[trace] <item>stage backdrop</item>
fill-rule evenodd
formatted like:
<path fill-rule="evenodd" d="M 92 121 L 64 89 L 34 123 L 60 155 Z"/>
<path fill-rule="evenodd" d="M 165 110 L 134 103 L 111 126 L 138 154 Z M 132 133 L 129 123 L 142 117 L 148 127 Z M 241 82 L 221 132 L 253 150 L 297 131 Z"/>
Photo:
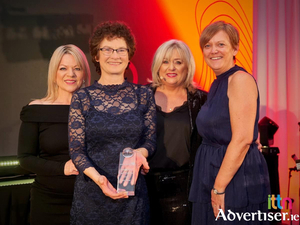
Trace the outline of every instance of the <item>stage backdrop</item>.
<path fill-rule="evenodd" d="M 299 214 L 299 172 L 292 172 L 290 180 L 290 196 L 287 197 L 289 177 L 288 178 L 289 169 L 294 167 L 295 163 L 291 157 L 294 153 L 299 159 L 299 140 L 299 129 L 298 122 L 300 122 L 300 26 L 300 0 L 287 0 L 283 1 L 279 0 L 254 0 L 254 11 L 253 20 L 254 34 L 253 71 L 256 76 L 260 92 L 261 105 L 260 110 L 261 117 L 267 116 L 280 126 L 274 137 L 274 146 L 278 146 L 280 151 L 279 158 L 279 170 L 281 198 L 289 197 L 294 199 L 292 213 Z M 300 224 L 296 220 L 291 224 Z"/>
<path fill-rule="evenodd" d="M 0 156 L 16 155 L 17 151 L 18 132 L 20 124 L 19 115 L 21 108 L 34 98 L 40 98 L 45 96 L 47 84 L 47 70 L 49 59 L 52 53 L 59 45 L 72 43 L 81 48 L 87 55 L 89 62 L 91 62 L 88 50 L 88 39 L 93 29 L 98 23 L 108 20 L 121 20 L 126 22 L 132 29 L 137 41 L 137 51 L 132 60 L 131 69 L 126 75 L 128 80 L 138 83 L 145 84 L 151 76 L 151 62 L 155 51 L 159 45 L 170 39 L 180 39 L 187 43 L 191 49 L 196 61 L 197 68 L 194 80 L 205 90 L 209 90 L 211 83 L 216 78 L 204 62 L 199 45 L 199 36 L 204 27 L 215 20 L 224 20 L 233 24 L 239 29 L 241 38 L 240 51 L 237 56 L 237 64 L 242 66 L 257 79 L 261 96 L 261 118 L 266 115 L 279 124 L 279 129 L 275 136 L 275 145 L 280 148 L 279 165 L 281 192 L 281 197 L 287 197 L 288 168 L 295 166 L 290 157 L 291 153 L 299 156 L 299 133 L 297 124 L 300 120 L 299 99 L 300 80 L 299 75 L 299 63 L 300 41 L 299 28 L 299 0 L 268 0 L 264 1 L 254 0 L 155 0 L 148 1 L 134 0 L 115 0 L 107 1 L 91 0 L 87 1 L 75 0 L 57 0 L 47 1 L 33 0 L 29 1 L 17 0 L 2 0 L 0 7 L 0 61 L 1 75 L 0 92 L 2 97 L 0 115 Z M 294 172 L 291 181 L 291 197 L 295 199 L 293 211 L 299 212 L 299 174 Z M 95 72 L 94 66 L 90 63 L 93 80 L 98 80 L 98 76 Z"/>
<path fill-rule="evenodd" d="M 194 80 L 205 90 L 209 90 L 211 84 L 215 77 L 213 71 L 208 67 L 204 61 L 202 53 L 199 47 L 199 38 L 202 31 L 208 24 L 218 20 L 223 20 L 232 24 L 239 29 L 240 35 L 240 45 L 239 52 L 237 55 L 237 64 L 245 68 L 250 73 L 252 73 L 252 40 L 253 28 L 252 24 L 253 18 L 253 7 L 252 0 L 244 1 L 229 0 L 225 1 L 207 0 L 187 1 L 176 1 L 176 5 L 173 1 L 170 0 L 166 1 L 157 1 L 159 4 L 162 12 L 168 25 L 171 29 L 174 37 L 187 43 L 191 49 L 196 61 L 196 72 Z"/>
<path fill-rule="evenodd" d="M 98 23 L 108 20 L 121 20 L 126 22 L 132 29 L 137 41 L 137 50 L 126 77 L 131 81 L 142 84 L 147 83 L 147 79 L 152 77 L 150 69 L 153 56 L 159 45 L 170 39 L 180 39 L 187 43 L 191 49 L 197 63 L 197 70 L 195 76 L 195 82 L 207 92 L 215 76 L 204 62 L 199 45 L 199 35 L 206 25 L 216 20 L 224 20 L 233 24 L 240 30 L 241 38 L 240 51 L 237 56 L 237 62 L 252 74 L 252 18 L 253 10 L 252 1 L 241 1 L 231 0 L 225 1 L 205 0 L 173 1 L 175 0 L 154 1 L 126 0 L 104 1 L 93 1 L 83 2 L 78 0 L 71 3 L 67 0 L 55 1 L 46 1 L 42 2 L 37 0 L 30 1 L 30 3 L 19 0 L 11 1 L 5 0 L 1 7 L 1 40 L 0 51 L 1 75 L 3 82 L 0 83 L 0 90 L 4 98 L 1 111 L 0 140 L 1 155 L 16 155 L 18 130 L 20 125 L 19 116 L 22 106 L 26 105 L 31 99 L 43 97 L 46 93 L 47 81 L 47 69 L 49 60 L 53 52 L 59 45 L 72 43 L 80 47 L 87 55 L 90 62 L 90 56 L 88 50 L 88 40 L 93 29 Z M 95 73 L 94 66 L 90 63 L 92 75 L 92 80 L 96 80 L 100 77 Z"/>

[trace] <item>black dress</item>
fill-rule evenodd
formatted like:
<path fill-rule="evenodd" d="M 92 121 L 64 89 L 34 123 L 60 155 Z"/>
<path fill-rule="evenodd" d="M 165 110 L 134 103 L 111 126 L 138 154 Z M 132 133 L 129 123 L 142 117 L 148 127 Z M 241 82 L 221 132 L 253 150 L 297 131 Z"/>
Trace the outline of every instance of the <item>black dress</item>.
<path fill-rule="evenodd" d="M 80 171 L 75 183 L 74 197 L 71 212 L 71 224 L 92 224 L 110 225 L 121 224 L 144 225 L 149 223 L 149 204 L 145 179 L 141 174 L 138 177 L 135 188 L 135 196 L 131 196 L 127 199 L 119 199 L 115 200 L 105 196 L 100 188 L 96 183 L 82 172 L 89 167 L 94 167 L 100 174 L 106 176 L 112 185 L 117 189 L 117 179 L 119 159 L 119 155 L 125 147 L 130 147 L 134 149 L 142 147 L 147 148 L 150 157 L 154 152 L 156 140 L 155 135 L 156 116 L 154 100 L 152 91 L 147 87 L 130 83 L 126 81 L 120 85 L 102 85 L 97 82 L 89 87 L 80 90 L 74 93 L 70 109 L 69 123 L 70 143 L 70 152 L 72 159 Z"/>
<path fill-rule="evenodd" d="M 29 105 L 22 108 L 20 117 L 22 121 L 19 135 L 18 156 L 20 161 L 20 165 L 25 169 L 34 173 L 37 175 L 31 189 L 30 210 L 30 225 L 52 224 L 70 224 L 70 211 L 74 188 L 75 176 L 64 176 L 64 165 L 70 159 L 68 149 L 68 125 L 67 127 L 69 107 L 68 105 Z"/>

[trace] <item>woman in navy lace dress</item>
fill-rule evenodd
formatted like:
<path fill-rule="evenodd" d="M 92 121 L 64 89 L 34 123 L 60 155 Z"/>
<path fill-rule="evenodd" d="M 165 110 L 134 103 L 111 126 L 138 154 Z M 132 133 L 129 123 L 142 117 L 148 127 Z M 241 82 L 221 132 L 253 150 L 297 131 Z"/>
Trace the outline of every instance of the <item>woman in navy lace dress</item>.
<path fill-rule="evenodd" d="M 190 194 L 190 199 L 193 203 L 192 224 L 222 224 L 226 223 L 233 224 L 264 224 L 268 222 L 258 217 L 258 212 L 267 213 L 267 200 L 269 192 L 269 179 L 266 161 L 255 143 L 258 135 L 259 101 L 259 95 L 256 83 L 252 76 L 243 69 L 235 64 L 235 56 L 238 52 L 239 42 L 239 33 L 233 26 L 222 21 L 218 21 L 206 27 L 200 36 L 200 44 L 205 61 L 217 76 L 210 89 L 206 103 L 202 107 L 196 119 L 198 130 L 203 140 L 196 154 L 193 178 Z M 251 218 L 245 216 L 241 218 L 235 217 L 234 221 L 230 221 L 236 213 L 249 213 Z M 232 212 L 228 220 L 227 214 Z"/>
<path fill-rule="evenodd" d="M 124 73 L 135 51 L 135 41 L 130 29 L 122 22 L 104 22 L 96 28 L 90 40 L 90 51 L 96 70 L 100 75 L 100 79 L 92 85 L 75 93 L 72 100 L 69 117 L 69 136 L 70 154 L 73 161 L 80 173 L 76 179 L 71 214 L 71 224 L 113 224 L 149 224 L 149 201 L 147 195 L 147 189 L 144 177 L 140 175 L 137 178 L 135 188 L 135 196 L 129 196 L 124 192 L 116 192 L 119 160 L 119 153 L 126 147 L 133 148 L 137 158 L 138 172 L 141 166 L 149 170 L 146 158 L 154 153 L 155 145 L 155 132 L 156 114 L 153 93 L 149 87 L 129 83 L 124 78 Z"/>

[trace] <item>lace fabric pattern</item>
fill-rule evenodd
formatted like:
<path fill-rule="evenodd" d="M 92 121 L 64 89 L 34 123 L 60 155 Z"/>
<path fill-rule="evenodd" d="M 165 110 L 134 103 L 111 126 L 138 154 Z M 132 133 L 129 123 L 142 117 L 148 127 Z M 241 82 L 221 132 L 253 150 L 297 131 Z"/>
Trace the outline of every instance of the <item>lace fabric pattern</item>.
<path fill-rule="evenodd" d="M 132 198 L 118 201 L 107 198 L 96 184 L 83 174 L 84 170 L 90 167 L 94 167 L 101 175 L 105 175 L 116 189 L 117 183 L 117 178 L 119 158 L 119 154 L 126 147 L 130 147 L 134 149 L 142 147 L 147 148 L 150 157 L 156 148 L 156 110 L 152 91 L 149 87 L 133 84 L 126 81 L 120 85 L 103 85 L 96 83 L 89 87 L 80 90 L 73 94 L 69 115 L 69 149 L 71 158 L 80 172 L 76 180 L 73 203 L 71 213 L 71 224 L 77 224 L 78 220 L 92 222 L 93 218 L 102 224 L 106 224 L 106 218 L 118 216 L 115 221 L 120 224 L 124 224 L 124 218 L 129 222 L 125 224 L 147 224 L 146 220 L 148 208 L 147 192 L 144 177 L 139 175 L 136 185 L 136 196 Z M 89 211 L 86 208 L 82 203 L 87 201 L 89 199 Z M 136 212 L 128 214 L 126 211 L 131 209 Z M 110 211 L 103 209 L 109 205 Z M 105 207 L 99 207 L 100 202 Z M 124 215 L 120 211 L 123 207 Z M 82 215 L 84 211 L 90 212 Z"/>
<path fill-rule="evenodd" d="M 83 172 L 86 168 L 94 166 L 89 157 L 89 151 L 93 152 L 96 150 L 91 148 L 87 149 L 88 145 L 94 145 L 106 139 L 112 139 L 109 141 L 124 139 L 126 136 L 138 139 L 136 146 L 130 146 L 134 148 L 145 147 L 148 151 L 150 156 L 154 153 L 156 140 L 155 132 L 156 120 L 156 113 L 153 95 L 151 89 L 147 87 L 139 85 L 135 85 L 126 81 L 121 85 L 103 85 L 96 83 L 89 87 L 78 91 L 73 96 L 70 108 L 69 119 L 69 144 L 71 157 L 76 166 Z M 97 133 L 103 133 L 102 136 L 93 136 Z M 137 114 L 144 118 L 136 118 Z M 140 134 L 134 133 L 140 129 Z M 125 124 L 124 118 L 129 123 Z M 87 126 L 92 130 L 87 131 Z M 138 138 L 132 136 L 138 134 Z M 103 129 L 104 133 L 99 129 Z M 118 143 L 110 143 L 116 145 Z M 142 122 L 137 120 L 142 120 Z M 119 135 L 124 135 L 123 137 Z"/>

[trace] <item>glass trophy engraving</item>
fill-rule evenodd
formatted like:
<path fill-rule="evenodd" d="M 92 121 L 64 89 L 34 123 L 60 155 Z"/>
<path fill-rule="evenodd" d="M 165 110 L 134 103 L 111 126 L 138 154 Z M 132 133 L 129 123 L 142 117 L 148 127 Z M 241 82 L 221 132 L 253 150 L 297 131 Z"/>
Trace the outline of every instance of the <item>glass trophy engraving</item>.
<path fill-rule="evenodd" d="M 133 150 L 133 149 L 129 148 L 122 149 L 124 150 L 120 153 L 119 160 L 118 177 L 117 190 L 118 194 L 120 192 L 126 191 L 129 197 L 130 196 L 134 196 L 135 194 L 135 181 L 133 185 L 131 180 L 135 178 L 134 174 L 136 163 L 136 156 Z"/>

